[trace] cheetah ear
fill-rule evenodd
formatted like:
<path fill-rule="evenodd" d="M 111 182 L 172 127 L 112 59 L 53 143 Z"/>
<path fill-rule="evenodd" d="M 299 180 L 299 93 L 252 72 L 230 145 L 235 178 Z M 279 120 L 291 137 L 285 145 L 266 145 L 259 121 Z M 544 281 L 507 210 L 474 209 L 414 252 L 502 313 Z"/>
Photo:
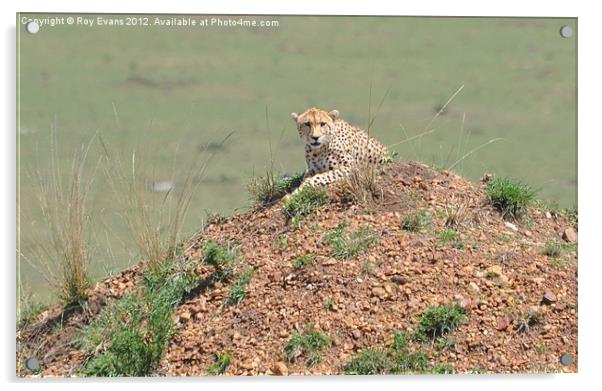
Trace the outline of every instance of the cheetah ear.
<path fill-rule="evenodd" d="M 327 114 L 332 118 L 333 121 L 337 118 L 339 117 L 339 111 L 335 109 L 331 111 Z"/>
<path fill-rule="evenodd" d="M 297 113 L 293 112 L 291 114 L 291 118 L 296 121 L 297 121 L 297 120 L 299 116 Z"/>

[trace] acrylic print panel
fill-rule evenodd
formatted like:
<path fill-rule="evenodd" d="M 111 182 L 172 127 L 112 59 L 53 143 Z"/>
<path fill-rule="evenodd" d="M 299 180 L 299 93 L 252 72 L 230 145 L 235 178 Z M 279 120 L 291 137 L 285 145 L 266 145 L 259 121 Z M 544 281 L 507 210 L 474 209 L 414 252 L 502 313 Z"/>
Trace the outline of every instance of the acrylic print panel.
<path fill-rule="evenodd" d="M 18 289 L 17 376 L 158 376 L 527 373 L 577 372 L 576 49 L 578 20 L 567 18 L 506 18 L 69 14 L 17 14 L 18 80 Z"/>

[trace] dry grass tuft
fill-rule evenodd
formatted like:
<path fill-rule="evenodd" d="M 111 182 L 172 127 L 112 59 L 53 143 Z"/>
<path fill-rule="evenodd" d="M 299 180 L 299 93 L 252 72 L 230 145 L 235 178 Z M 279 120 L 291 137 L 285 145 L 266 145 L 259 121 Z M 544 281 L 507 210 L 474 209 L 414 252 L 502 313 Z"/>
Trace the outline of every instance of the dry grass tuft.
<path fill-rule="evenodd" d="M 340 196 L 344 200 L 368 209 L 374 209 L 383 198 L 383 190 L 377 185 L 377 179 L 381 169 L 380 165 L 372 163 L 357 164 L 352 168 L 347 176 L 338 184 L 338 188 Z"/>
<path fill-rule="evenodd" d="M 67 306 L 79 303 L 87 297 L 87 291 L 91 283 L 88 263 L 90 255 L 89 226 L 90 218 L 87 207 L 87 196 L 93 179 L 84 179 L 84 169 L 89 149 L 93 139 L 74 154 L 67 183 L 65 183 L 58 162 L 57 143 L 55 131 L 51 129 L 50 166 L 48 172 L 42 172 L 39 167 L 35 172 L 35 182 L 37 186 L 37 193 L 43 217 L 48 227 L 50 240 L 39 240 L 32 251 L 32 258 L 24 257 L 35 268 L 42 271 L 49 284 L 57 289 L 59 298 L 63 304 Z"/>
<path fill-rule="evenodd" d="M 447 199 L 444 207 L 445 217 L 445 227 L 452 229 L 457 230 L 465 224 L 467 220 L 469 212 L 469 199 L 462 195 L 458 195 L 454 194 Z"/>
<path fill-rule="evenodd" d="M 161 196 L 150 192 L 148 186 L 148 169 L 143 162 L 137 161 L 137 154 L 132 152 L 130 167 L 125 167 L 118 156 L 114 156 L 107 144 L 100 138 L 104 153 L 104 169 L 107 180 L 118 203 L 124 207 L 122 216 L 136 245 L 151 271 L 159 271 L 164 261 L 175 259 L 183 225 L 191 200 L 212 155 L 207 156 L 204 160 L 194 162 L 181 182 Z M 228 137 L 221 142 L 226 141 Z"/>

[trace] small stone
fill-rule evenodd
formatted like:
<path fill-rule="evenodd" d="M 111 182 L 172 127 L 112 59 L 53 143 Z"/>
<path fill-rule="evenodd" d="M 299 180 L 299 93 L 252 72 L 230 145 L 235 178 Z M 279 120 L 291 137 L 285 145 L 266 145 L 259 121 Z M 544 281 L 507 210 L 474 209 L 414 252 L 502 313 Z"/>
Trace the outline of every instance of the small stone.
<path fill-rule="evenodd" d="M 421 177 L 417 175 L 418 176 L 416 176 L 413 178 L 414 182 L 418 183 L 422 182 L 422 178 Z"/>
<path fill-rule="evenodd" d="M 480 292 L 480 288 L 478 286 L 475 282 L 470 282 L 468 286 L 469 291 L 474 294 L 478 294 Z"/>
<path fill-rule="evenodd" d="M 514 231 L 518 231 L 518 228 L 512 223 L 508 222 L 504 222 L 504 225 L 508 228 Z"/>
<path fill-rule="evenodd" d="M 389 293 L 389 295 L 393 294 L 393 286 L 391 284 L 387 284 L 383 286 L 385 287 L 384 288 L 388 295 Z"/>
<path fill-rule="evenodd" d="M 192 316 L 190 312 L 188 311 L 186 311 L 179 315 L 180 320 L 185 321 L 185 322 L 190 320 Z"/>
<path fill-rule="evenodd" d="M 578 237 L 576 231 L 572 228 L 569 228 L 565 229 L 562 235 L 562 237 L 565 241 L 573 243 L 577 242 Z"/>
<path fill-rule="evenodd" d="M 496 329 L 499 331 L 503 331 L 507 330 L 510 325 L 510 322 L 508 318 L 504 317 L 498 317 L 496 320 Z"/>
<path fill-rule="evenodd" d="M 503 275 L 502 275 L 500 276 L 499 277 L 499 283 L 504 286 L 508 285 L 509 283 L 509 278 L 507 276 Z"/>
<path fill-rule="evenodd" d="M 372 289 L 372 295 L 380 298 L 381 299 L 385 298 L 387 294 L 385 290 L 381 287 L 376 287 Z"/>
<path fill-rule="evenodd" d="M 271 369 L 274 375 L 279 376 L 288 376 L 288 369 L 285 363 L 281 361 L 275 364 L 272 369 Z"/>
<path fill-rule="evenodd" d="M 552 304 L 556 302 L 556 296 L 550 291 L 546 291 L 543 296 L 542 301 L 543 304 Z"/>
<path fill-rule="evenodd" d="M 403 277 L 398 275 L 393 275 L 390 280 L 395 283 L 401 285 L 407 283 L 407 279 Z"/>
<path fill-rule="evenodd" d="M 498 276 L 498 277 L 502 275 L 502 267 L 498 265 L 492 265 L 494 266 L 490 266 L 487 270 L 487 273 L 493 275 Z"/>
<path fill-rule="evenodd" d="M 274 282 L 281 282 L 282 280 L 282 273 L 277 271 L 278 272 L 274 272 L 271 276 L 271 280 Z"/>
<path fill-rule="evenodd" d="M 534 306 L 530 306 L 528 311 L 529 315 L 534 316 L 532 317 L 537 317 L 542 315 L 542 308 L 536 305 L 532 305 Z"/>
<path fill-rule="evenodd" d="M 464 298 L 460 298 L 457 303 L 465 312 L 468 312 L 472 307 L 472 302 L 470 299 Z"/>
<path fill-rule="evenodd" d="M 552 218 L 552 214 L 548 211 L 546 211 L 545 216 L 547 219 L 551 219 Z"/>
<path fill-rule="evenodd" d="M 437 262 L 437 261 L 441 259 L 441 254 L 437 252 L 430 252 L 427 257 L 427 258 L 431 264 L 433 264 Z"/>
<path fill-rule="evenodd" d="M 542 327 L 542 334 L 547 334 L 549 332 L 553 329 L 553 326 L 551 324 L 547 324 Z"/>
<path fill-rule="evenodd" d="M 355 328 L 352 332 L 352 335 L 355 340 L 356 338 L 356 340 L 361 338 L 362 334 L 360 330 L 356 329 Z"/>

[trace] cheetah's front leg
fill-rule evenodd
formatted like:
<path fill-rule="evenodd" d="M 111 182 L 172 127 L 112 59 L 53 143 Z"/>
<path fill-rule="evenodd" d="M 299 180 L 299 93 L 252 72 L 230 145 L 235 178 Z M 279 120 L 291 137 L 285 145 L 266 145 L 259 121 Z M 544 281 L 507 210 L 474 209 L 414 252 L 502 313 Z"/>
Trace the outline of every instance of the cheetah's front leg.
<path fill-rule="evenodd" d="M 300 191 L 304 187 L 308 185 L 315 186 L 324 186 L 329 184 L 335 182 L 339 181 L 345 178 L 349 173 L 347 168 L 337 169 L 328 171 L 314 175 L 305 179 L 302 183 L 293 193 Z"/>

